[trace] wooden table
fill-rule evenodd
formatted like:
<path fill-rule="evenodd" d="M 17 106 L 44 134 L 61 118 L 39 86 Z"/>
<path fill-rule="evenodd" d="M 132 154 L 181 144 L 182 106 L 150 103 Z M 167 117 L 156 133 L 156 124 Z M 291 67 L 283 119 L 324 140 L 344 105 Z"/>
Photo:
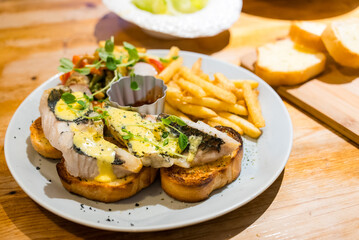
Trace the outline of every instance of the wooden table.
<path fill-rule="evenodd" d="M 13 179 L 5 163 L 4 150 L 4 138 L 8 123 L 19 104 L 38 86 L 55 73 L 59 58 L 77 53 L 91 53 L 99 40 L 108 39 L 112 34 L 120 41 L 128 41 L 136 45 L 151 48 L 168 48 L 173 45 L 178 45 L 181 49 L 209 54 L 221 59 L 238 64 L 239 52 L 286 35 L 292 19 L 329 21 L 334 18 L 345 18 L 351 16 L 359 16 L 358 1 L 352 0 L 334 1 L 318 0 L 297 2 L 249 0 L 244 1 L 244 12 L 231 29 L 214 37 L 191 40 L 164 41 L 152 38 L 143 33 L 139 28 L 120 19 L 105 8 L 99 0 L 13 1 L 5 0 L 0 2 L 0 139 L 1 147 L 0 164 L 0 238 L 7 239 L 81 239 L 114 238 L 131 239 L 227 239 L 232 237 L 250 239 L 359 239 L 359 153 L 358 146 L 320 122 L 285 101 L 286 106 L 293 121 L 294 133 L 293 149 L 285 169 L 276 182 L 257 198 L 237 210 L 218 218 L 201 224 L 174 230 L 150 233 L 117 233 L 97 230 L 73 223 L 55 215 L 39 206 L 26 195 Z"/>

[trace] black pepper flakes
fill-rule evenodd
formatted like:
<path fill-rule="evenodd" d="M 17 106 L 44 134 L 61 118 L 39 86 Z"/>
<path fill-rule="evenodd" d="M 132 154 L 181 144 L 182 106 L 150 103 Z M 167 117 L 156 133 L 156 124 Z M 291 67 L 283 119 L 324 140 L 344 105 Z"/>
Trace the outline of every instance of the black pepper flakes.
<path fill-rule="evenodd" d="M 32 76 L 31 79 L 33 81 L 37 80 L 37 76 Z"/>
<path fill-rule="evenodd" d="M 130 223 L 130 226 L 134 226 L 134 224 L 132 223 Z"/>
<path fill-rule="evenodd" d="M 12 195 L 16 194 L 16 191 L 11 191 L 7 194 Z"/>
<path fill-rule="evenodd" d="M 50 179 L 47 181 L 52 182 L 52 180 Z"/>
<path fill-rule="evenodd" d="M 139 203 L 135 203 L 135 206 L 138 207 L 139 205 Z"/>
<path fill-rule="evenodd" d="M 112 211 L 112 209 L 108 209 L 108 211 Z"/>
<path fill-rule="evenodd" d="M 40 167 L 36 167 L 36 170 L 40 170 Z"/>
<path fill-rule="evenodd" d="M 112 220 L 109 218 L 107 218 L 106 221 L 110 222 Z"/>

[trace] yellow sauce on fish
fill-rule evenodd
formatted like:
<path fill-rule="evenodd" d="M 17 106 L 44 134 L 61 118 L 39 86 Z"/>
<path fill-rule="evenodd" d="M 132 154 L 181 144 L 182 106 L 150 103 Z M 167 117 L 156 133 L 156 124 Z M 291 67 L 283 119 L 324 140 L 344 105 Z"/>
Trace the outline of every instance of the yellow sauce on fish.
<path fill-rule="evenodd" d="M 55 110 L 55 114 L 58 118 L 69 121 L 72 121 L 80 117 L 81 116 L 81 112 L 77 110 L 80 110 L 82 106 L 78 103 L 76 102 L 70 105 L 73 107 L 71 109 L 68 104 L 67 105 L 63 99 L 61 99 L 56 103 Z M 85 101 L 84 94 L 85 93 L 79 92 L 73 92 L 75 93 L 71 93 L 77 98 L 75 99 Z M 84 111 L 86 111 L 89 109 L 83 109 L 82 112 Z"/>
<path fill-rule="evenodd" d="M 140 114 L 136 112 L 128 111 L 115 108 L 111 107 L 108 107 L 107 110 L 110 116 L 107 120 L 108 122 L 119 135 L 124 136 L 128 135 L 128 131 L 129 132 L 134 135 L 126 141 L 128 146 L 136 156 L 141 157 L 147 154 L 157 153 L 161 153 L 169 155 L 173 155 L 170 153 L 181 153 L 180 149 L 178 145 L 178 138 L 173 136 L 170 134 L 165 138 L 162 137 L 162 133 L 165 131 L 170 131 L 162 124 L 154 124 L 150 121 L 142 118 Z M 125 129 L 126 133 L 121 129 Z"/>
<path fill-rule="evenodd" d="M 113 171 L 112 164 L 115 159 L 115 150 L 117 146 L 105 140 L 102 135 L 98 133 L 94 127 L 88 127 L 85 131 L 77 129 L 76 125 L 72 125 L 72 130 L 74 133 L 73 141 L 74 145 L 87 155 L 96 159 L 99 173 L 95 178 L 96 181 L 103 182 L 111 182 L 117 178 Z"/>

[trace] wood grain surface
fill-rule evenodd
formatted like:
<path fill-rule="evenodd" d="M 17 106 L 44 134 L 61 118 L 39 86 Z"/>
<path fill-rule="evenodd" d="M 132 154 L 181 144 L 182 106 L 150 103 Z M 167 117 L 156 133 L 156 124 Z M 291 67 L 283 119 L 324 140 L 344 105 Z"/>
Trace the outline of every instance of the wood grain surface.
<path fill-rule="evenodd" d="M 151 48 L 168 48 L 174 44 L 185 50 L 205 53 L 232 63 L 238 64 L 240 57 L 238 53 L 244 50 L 287 35 L 290 21 L 294 19 L 323 19 L 327 21 L 333 19 L 359 15 L 358 0 L 331 1 L 321 0 L 283 1 L 245 0 L 243 12 L 239 20 L 228 30 L 214 37 L 191 40 L 159 40 L 148 36 L 137 27 L 122 20 L 105 8 L 99 0 L 59 0 L 11 1 L 2 0 L 0 6 L 0 152 L 0 239 L 199 239 L 359 239 L 359 151 L 358 146 L 336 131 L 292 105 L 285 102 L 293 122 L 294 132 L 293 149 L 285 169 L 277 180 L 262 194 L 244 206 L 219 218 L 193 226 L 167 231 L 148 233 L 117 233 L 89 228 L 66 220 L 51 213 L 38 205 L 25 194 L 13 179 L 6 165 L 4 153 L 4 139 L 7 126 L 17 107 L 33 90 L 55 73 L 59 58 L 77 53 L 92 52 L 99 40 L 104 40 L 113 34 L 118 42 L 128 41 L 136 45 Z"/>

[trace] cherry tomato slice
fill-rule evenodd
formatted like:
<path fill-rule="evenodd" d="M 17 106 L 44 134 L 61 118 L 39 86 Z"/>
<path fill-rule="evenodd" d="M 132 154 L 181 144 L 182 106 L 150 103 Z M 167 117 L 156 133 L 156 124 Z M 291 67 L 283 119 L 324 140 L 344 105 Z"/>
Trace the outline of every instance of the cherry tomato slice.
<path fill-rule="evenodd" d="M 164 66 L 160 61 L 159 61 L 155 59 L 151 58 L 149 58 L 148 61 L 148 63 L 152 65 L 156 70 L 159 74 L 162 70 L 163 72 Z"/>

